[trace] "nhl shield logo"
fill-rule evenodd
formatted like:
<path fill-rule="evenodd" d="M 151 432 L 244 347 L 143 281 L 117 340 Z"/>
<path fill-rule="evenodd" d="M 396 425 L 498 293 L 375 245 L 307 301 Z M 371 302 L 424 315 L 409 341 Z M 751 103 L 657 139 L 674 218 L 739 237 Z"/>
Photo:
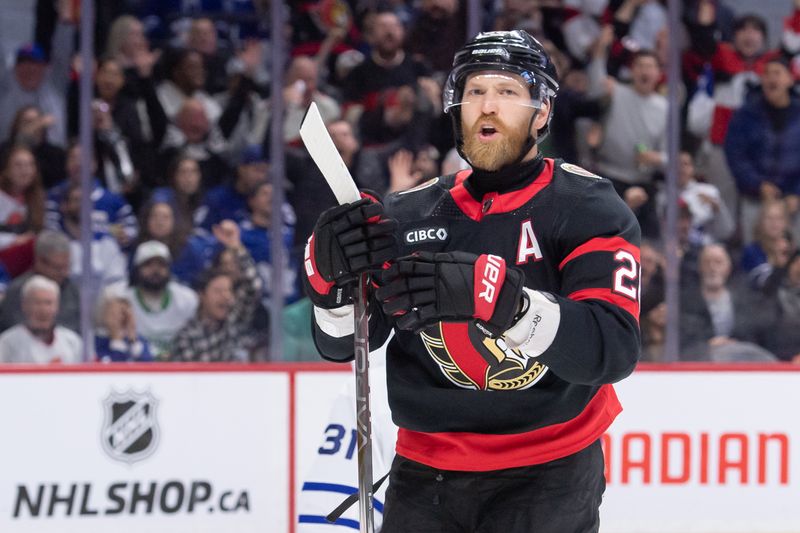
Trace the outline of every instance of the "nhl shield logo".
<path fill-rule="evenodd" d="M 103 448 L 113 459 L 131 464 L 146 458 L 154 452 L 159 439 L 159 429 L 156 417 L 157 400 L 150 392 L 138 393 L 130 390 L 123 393 L 113 391 L 104 401 L 104 409 L 105 413 L 101 439 Z"/>

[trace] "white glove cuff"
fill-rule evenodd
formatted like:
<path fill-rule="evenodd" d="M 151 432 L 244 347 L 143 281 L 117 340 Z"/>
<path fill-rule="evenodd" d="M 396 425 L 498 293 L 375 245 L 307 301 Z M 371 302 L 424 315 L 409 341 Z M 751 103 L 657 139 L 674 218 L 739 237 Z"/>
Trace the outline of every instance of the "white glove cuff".
<path fill-rule="evenodd" d="M 320 330 L 329 336 L 339 338 L 354 334 L 354 306 L 351 304 L 332 309 L 326 309 L 314 306 L 314 314 L 315 320 Z"/>
<path fill-rule="evenodd" d="M 517 349 L 532 357 L 537 357 L 549 348 L 556 336 L 560 321 L 560 305 L 541 292 L 527 288 L 523 289 L 529 298 L 530 305 L 527 311 L 514 326 L 505 332 L 503 336 L 509 348 Z"/>

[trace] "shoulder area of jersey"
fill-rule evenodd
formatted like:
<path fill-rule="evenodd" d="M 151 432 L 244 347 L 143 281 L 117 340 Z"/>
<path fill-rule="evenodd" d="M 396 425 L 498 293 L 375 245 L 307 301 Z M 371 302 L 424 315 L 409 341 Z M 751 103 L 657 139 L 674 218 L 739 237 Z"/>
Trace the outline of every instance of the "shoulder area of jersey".
<path fill-rule="evenodd" d="M 421 191 L 435 185 L 439 182 L 440 178 L 438 177 L 434 177 L 411 188 L 403 191 L 397 192 L 398 196 Z"/>
<path fill-rule="evenodd" d="M 602 180 L 602 177 L 587 170 L 577 165 L 570 163 L 565 162 L 561 162 L 559 166 L 560 169 L 570 174 L 575 175 L 582 176 L 587 178 L 591 178 L 597 180 Z"/>

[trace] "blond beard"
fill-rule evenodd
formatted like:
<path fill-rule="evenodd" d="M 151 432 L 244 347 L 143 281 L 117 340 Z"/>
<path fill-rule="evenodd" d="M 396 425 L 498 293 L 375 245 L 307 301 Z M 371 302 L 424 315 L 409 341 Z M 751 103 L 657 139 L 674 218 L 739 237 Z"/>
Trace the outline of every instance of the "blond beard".
<path fill-rule="evenodd" d="M 462 149 L 470 164 L 474 167 L 488 171 L 495 171 L 517 160 L 529 134 L 528 129 L 523 127 L 511 128 L 496 118 L 481 117 L 475 123 L 465 134 Z M 493 124 L 496 130 L 502 134 L 499 139 L 486 143 L 480 141 L 477 136 L 480 131 L 480 125 L 487 122 Z"/>

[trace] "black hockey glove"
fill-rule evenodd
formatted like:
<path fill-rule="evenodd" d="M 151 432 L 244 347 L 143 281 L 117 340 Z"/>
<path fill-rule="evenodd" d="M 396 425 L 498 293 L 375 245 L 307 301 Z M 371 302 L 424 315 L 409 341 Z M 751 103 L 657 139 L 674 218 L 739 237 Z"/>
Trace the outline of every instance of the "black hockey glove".
<path fill-rule="evenodd" d="M 484 254 L 479 256 L 462 252 L 439 253 L 419 252 L 413 255 L 401 257 L 388 269 L 381 273 L 381 287 L 375 292 L 385 314 L 396 317 L 396 327 L 417 332 L 440 321 L 463 321 L 476 319 L 476 324 L 486 335 L 499 336 L 512 326 L 520 306 L 523 291 L 524 275 L 518 268 L 506 268 L 505 260 L 497 256 Z"/>
<path fill-rule="evenodd" d="M 368 197 L 355 202 L 334 207 L 322 213 L 306 246 L 304 257 L 304 282 L 307 294 L 316 307 L 335 308 L 352 302 L 353 283 L 360 273 L 381 268 L 384 263 L 395 258 L 399 249 L 396 236 L 397 222 L 384 216 L 383 206 L 372 198 Z"/>

